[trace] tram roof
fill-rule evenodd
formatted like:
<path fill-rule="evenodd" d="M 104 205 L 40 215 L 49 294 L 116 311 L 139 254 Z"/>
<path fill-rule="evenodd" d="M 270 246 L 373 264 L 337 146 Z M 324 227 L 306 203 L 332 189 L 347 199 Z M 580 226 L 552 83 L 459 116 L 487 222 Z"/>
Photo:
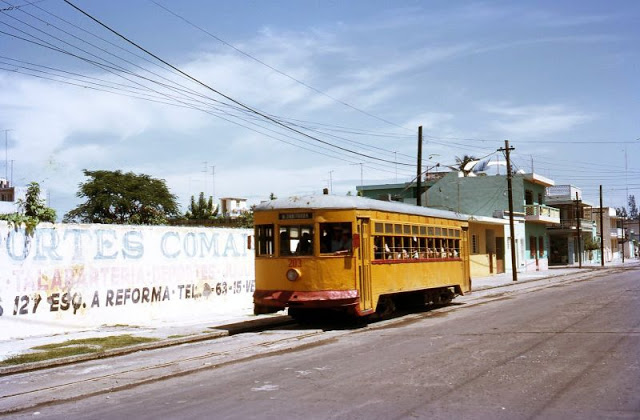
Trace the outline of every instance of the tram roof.
<path fill-rule="evenodd" d="M 382 201 L 364 197 L 352 196 L 318 195 L 313 195 L 309 196 L 296 196 L 272 200 L 263 202 L 256 206 L 254 211 L 286 210 L 303 209 L 354 209 L 381 211 L 396 213 L 442 218 L 446 219 L 468 221 L 471 216 L 451 211 L 418 206 L 399 202 Z"/>

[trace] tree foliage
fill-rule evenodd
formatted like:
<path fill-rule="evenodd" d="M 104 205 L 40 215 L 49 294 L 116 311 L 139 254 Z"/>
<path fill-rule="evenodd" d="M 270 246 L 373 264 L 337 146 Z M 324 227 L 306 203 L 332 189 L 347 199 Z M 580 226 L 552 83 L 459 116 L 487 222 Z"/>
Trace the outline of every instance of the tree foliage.
<path fill-rule="evenodd" d="M 628 215 L 627 211 L 625 207 L 616 207 L 616 216 L 625 219 L 627 219 Z"/>
<path fill-rule="evenodd" d="M 635 197 L 634 195 L 630 195 L 628 198 L 629 217 L 633 220 L 634 219 L 638 219 L 639 212 L 637 207 Z"/>
<path fill-rule="evenodd" d="M 197 203 L 194 196 L 191 196 L 191 201 L 189 206 L 189 210 L 185 214 L 185 218 L 193 220 L 211 220 L 215 219 L 218 213 L 218 207 L 213 205 L 213 198 L 210 196 L 208 200 L 205 199 L 204 192 L 200 192 L 200 194 Z"/>
<path fill-rule="evenodd" d="M 27 234 L 31 236 L 39 222 L 55 222 L 57 216 L 54 209 L 46 206 L 45 202 L 40 196 L 41 191 L 40 186 L 37 182 L 32 182 L 28 185 L 25 200 L 20 199 L 17 201 L 19 210 L 13 214 L 0 215 L 0 219 L 6 220 L 17 230 L 20 226 L 24 226 Z"/>
<path fill-rule="evenodd" d="M 176 217 L 179 212 L 176 196 L 170 193 L 165 181 L 161 179 L 156 179 L 144 174 L 124 173 L 119 170 L 115 171 L 99 170 L 95 171 L 83 170 L 84 175 L 90 179 L 79 185 L 79 190 L 76 197 L 87 199 L 84 203 L 67 213 L 64 217 L 63 222 L 76 222 L 114 224 L 147 224 L 154 225 L 166 223 L 169 217 Z"/>

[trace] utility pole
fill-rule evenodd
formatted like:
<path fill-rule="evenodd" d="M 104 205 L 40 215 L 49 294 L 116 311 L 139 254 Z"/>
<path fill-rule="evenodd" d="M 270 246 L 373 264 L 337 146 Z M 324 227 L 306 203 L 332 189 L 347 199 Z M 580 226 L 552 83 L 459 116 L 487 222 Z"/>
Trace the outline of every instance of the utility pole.
<path fill-rule="evenodd" d="M 418 131 L 418 140 L 417 173 L 417 192 L 416 205 L 421 207 L 421 190 L 422 164 L 421 166 L 422 158 L 422 143 L 423 139 L 422 130 L 422 126 L 419 126 Z"/>
<path fill-rule="evenodd" d="M 212 198 L 215 205 L 215 165 L 213 165 L 211 166 L 212 172 Z"/>
<path fill-rule="evenodd" d="M 579 265 L 579 268 L 582 268 L 582 263 L 581 242 L 581 229 L 580 222 L 581 224 L 580 215 L 580 202 L 578 193 L 576 190 L 576 214 L 577 236 L 577 249 Z"/>
<path fill-rule="evenodd" d="M 394 151 L 395 170 L 395 180 L 396 184 L 398 183 L 398 179 L 397 162 L 397 151 Z"/>
<path fill-rule="evenodd" d="M 9 129 L 4 129 L 6 130 L 1 130 L 5 132 L 5 178 L 8 182 L 9 179 L 8 174 L 8 166 L 9 168 L 8 161 L 9 163 L 8 156 L 8 132 L 13 130 Z"/>
<path fill-rule="evenodd" d="M 622 220 L 622 247 L 621 245 L 622 253 L 622 262 L 624 265 L 625 259 L 625 239 L 626 239 L 624 223 L 624 217 Z"/>
<path fill-rule="evenodd" d="M 601 243 L 600 248 L 601 252 L 601 266 L 604 267 L 604 240 L 603 217 L 603 202 L 602 185 L 600 185 L 599 188 L 600 210 L 600 230 L 601 236 L 600 234 Z M 610 235 L 609 233 L 608 236 Z"/>
<path fill-rule="evenodd" d="M 207 188 L 207 183 L 208 163 L 209 162 L 205 161 L 202 163 L 204 164 L 204 168 L 202 171 L 204 175 L 204 186 L 203 193 L 206 194 Z"/>
<path fill-rule="evenodd" d="M 331 170 L 330 172 L 329 170 L 329 191 L 331 195 L 332 193 L 332 174 L 334 171 L 335 170 Z"/>
<path fill-rule="evenodd" d="M 509 146 L 509 141 L 505 139 L 505 147 L 497 150 L 505 153 L 507 168 L 507 178 L 508 194 L 509 214 L 510 236 L 511 259 L 513 282 L 517 281 L 516 252 L 515 241 L 513 199 L 512 182 L 512 175 L 510 159 L 510 151 L 514 150 L 514 148 Z"/>

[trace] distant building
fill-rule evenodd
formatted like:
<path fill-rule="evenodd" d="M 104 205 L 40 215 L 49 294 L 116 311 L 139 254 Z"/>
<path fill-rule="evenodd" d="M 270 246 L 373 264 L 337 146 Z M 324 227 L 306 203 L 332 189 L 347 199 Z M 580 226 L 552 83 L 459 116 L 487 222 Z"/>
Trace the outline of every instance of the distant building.
<path fill-rule="evenodd" d="M 546 192 L 546 204 L 560 209 L 560 224 L 547 227 L 550 243 L 549 265 L 570 265 L 590 261 L 599 262 L 599 252 L 588 251 L 584 248 L 586 244 L 597 242 L 596 231 L 596 225 L 592 218 L 592 204 L 582 199 L 582 193 L 581 189 L 571 185 L 559 185 L 547 187 Z"/>
<path fill-rule="evenodd" d="M 5 214 L 14 213 L 19 210 L 17 202 L 20 199 L 24 200 L 26 197 L 27 187 L 15 187 L 10 185 L 9 181 L 3 178 L 0 178 L 0 214 Z"/>
<path fill-rule="evenodd" d="M 242 198 L 224 197 L 225 198 L 220 198 L 222 215 L 234 218 L 239 216 L 244 213 L 248 211 L 247 204 L 247 199 Z"/>
<path fill-rule="evenodd" d="M 615 208 L 609 207 L 605 207 L 603 208 L 593 208 L 591 212 L 591 218 L 596 224 L 596 228 L 597 236 L 603 239 L 604 257 L 605 262 L 610 262 L 621 257 L 621 241 L 623 237 L 622 228 L 618 226 L 618 220 Z M 600 216 L 602 212 L 602 226 L 600 226 Z"/>
<path fill-rule="evenodd" d="M 636 256 L 638 252 L 638 234 L 640 227 L 640 221 L 636 219 L 637 220 L 625 219 L 619 219 L 619 224 L 622 228 L 622 237 L 620 242 L 619 240 L 621 246 L 624 250 L 624 255 L 625 259 L 632 258 Z"/>
<path fill-rule="evenodd" d="M 3 178 L 0 178 L 0 214 L 6 214 L 15 213 L 20 210 L 18 203 L 20 200 L 24 201 L 29 187 L 18 187 L 10 185 L 9 181 Z M 46 201 L 46 190 L 41 189 L 40 194 L 40 198 Z"/>
<path fill-rule="evenodd" d="M 358 195 L 369 198 L 386 201 L 397 201 L 409 204 L 416 204 L 416 193 L 417 187 L 415 183 L 394 183 L 392 184 L 382 184 L 357 186 L 356 188 Z"/>

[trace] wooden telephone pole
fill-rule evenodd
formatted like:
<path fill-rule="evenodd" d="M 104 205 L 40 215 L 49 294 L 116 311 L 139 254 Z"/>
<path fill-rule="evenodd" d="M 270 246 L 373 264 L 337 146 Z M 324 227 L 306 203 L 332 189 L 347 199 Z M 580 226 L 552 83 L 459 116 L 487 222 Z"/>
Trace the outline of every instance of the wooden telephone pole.
<path fill-rule="evenodd" d="M 417 190 L 416 205 L 421 207 L 421 191 L 422 187 L 421 183 L 422 171 L 422 144 L 423 140 L 422 131 L 422 126 L 418 126 L 418 146 L 417 169 Z"/>
<path fill-rule="evenodd" d="M 582 263 L 581 240 L 581 213 L 581 200 L 579 199 L 579 195 L 577 190 L 575 195 L 576 199 L 576 215 L 577 237 L 577 251 L 579 264 L 579 268 L 582 268 Z"/>
<path fill-rule="evenodd" d="M 600 248 L 600 254 L 601 266 L 604 267 L 604 238 L 605 238 L 603 222 L 603 204 L 602 185 L 600 185 L 599 188 L 600 210 L 600 243 L 601 241 Z M 607 232 L 607 237 L 609 237 L 611 233 Z"/>
<path fill-rule="evenodd" d="M 497 150 L 504 152 L 507 165 L 507 178 L 508 194 L 509 214 L 510 236 L 511 260 L 513 282 L 517 281 L 516 252 L 515 241 L 514 216 L 513 203 L 512 180 L 512 173 L 510 159 L 510 151 L 514 150 L 514 148 L 509 146 L 509 141 L 505 139 L 505 147 Z"/>

